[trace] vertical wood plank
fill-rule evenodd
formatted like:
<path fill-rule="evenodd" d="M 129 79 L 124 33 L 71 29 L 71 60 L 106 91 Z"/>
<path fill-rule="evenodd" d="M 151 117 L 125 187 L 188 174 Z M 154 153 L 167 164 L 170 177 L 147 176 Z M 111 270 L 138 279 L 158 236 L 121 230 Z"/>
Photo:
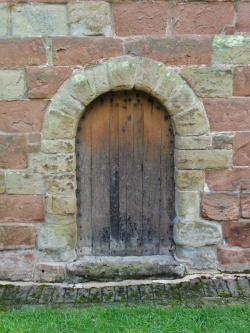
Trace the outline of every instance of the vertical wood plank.
<path fill-rule="evenodd" d="M 109 94 L 110 102 L 110 122 L 109 126 L 110 138 L 110 198 L 110 255 L 118 255 L 122 254 L 123 244 L 121 241 L 122 227 L 120 217 L 120 211 L 119 198 L 120 194 L 119 181 L 120 176 L 119 163 L 119 117 L 120 103 L 119 99 L 113 94 Z"/>
<path fill-rule="evenodd" d="M 160 171 L 161 149 L 161 132 L 159 128 L 159 115 L 155 109 L 155 102 L 153 101 L 148 103 L 144 103 L 144 148 L 143 152 L 144 156 L 143 169 L 143 239 L 142 252 L 144 255 L 153 254 L 159 254 L 159 228 L 160 206 L 160 188 L 161 184 Z"/>
<path fill-rule="evenodd" d="M 170 117 L 168 117 L 166 113 L 163 109 L 163 113 L 161 125 L 161 166 L 160 164 L 161 172 L 161 190 L 160 194 L 161 198 L 160 217 L 159 233 L 160 239 L 160 247 L 159 254 L 168 254 L 171 248 L 172 244 L 172 236 L 171 223 L 175 217 L 174 204 L 174 163 L 173 159 L 174 147 L 174 141 Z"/>
<path fill-rule="evenodd" d="M 128 127 L 130 128 L 129 135 L 127 139 L 131 142 L 129 146 L 129 151 L 127 155 L 128 160 L 127 177 L 127 218 L 126 241 L 126 255 L 141 255 L 142 218 L 142 175 L 143 153 L 143 110 L 141 101 L 136 92 L 129 92 L 127 105 L 128 113 Z"/>
<path fill-rule="evenodd" d="M 91 138 L 91 127 L 92 123 L 91 118 L 91 113 L 87 111 L 80 120 L 77 132 L 76 143 L 76 152 L 77 164 L 76 168 L 77 178 L 77 215 L 77 225 L 78 229 L 77 248 L 77 252 L 81 255 L 90 255 L 92 246 L 92 228 L 91 213 L 92 209 L 91 190 L 92 186 L 91 185 L 92 180 L 91 171 L 91 153 L 92 149 Z"/>
<path fill-rule="evenodd" d="M 110 204 L 109 200 L 110 196 L 109 169 L 109 100 L 106 95 L 97 99 L 93 106 L 92 119 L 92 251 L 93 255 L 110 255 L 110 219 L 109 210 Z"/>

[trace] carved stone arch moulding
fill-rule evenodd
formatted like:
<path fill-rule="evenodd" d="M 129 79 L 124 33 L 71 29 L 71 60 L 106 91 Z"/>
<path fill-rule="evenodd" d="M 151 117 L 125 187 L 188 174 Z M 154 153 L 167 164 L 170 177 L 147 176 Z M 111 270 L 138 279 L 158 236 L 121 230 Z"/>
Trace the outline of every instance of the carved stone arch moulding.
<path fill-rule="evenodd" d="M 53 98 L 47 110 L 42 133 L 42 153 L 35 154 L 30 158 L 29 165 L 30 169 L 36 172 L 44 174 L 46 190 L 45 201 L 45 223 L 37 227 L 37 263 L 56 263 L 63 266 L 76 258 L 75 247 L 77 234 L 75 218 L 76 214 L 75 145 L 75 140 L 78 123 L 88 104 L 100 95 L 112 90 L 126 90 L 137 89 L 148 93 L 159 101 L 167 110 L 171 118 L 175 136 L 175 180 L 176 184 L 175 203 L 177 218 L 174 227 L 174 240 L 176 244 L 175 256 L 177 261 L 183 262 L 187 269 L 216 269 L 216 246 L 221 240 L 221 231 L 218 223 L 205 221 L 200 217 L 200 195 L 204 188 L 204 170 L 211 168 L 224 169 L 230 167 L 231 159 L 230 152 L 216 151 L 216 166 L 214 160 L 208 121 L 203 105 L 190 87 L 178 73 L 158 62 L 152 60 L 129 57 L 120 57 L 101 62 L 76 71 L 61 87 Z"/>

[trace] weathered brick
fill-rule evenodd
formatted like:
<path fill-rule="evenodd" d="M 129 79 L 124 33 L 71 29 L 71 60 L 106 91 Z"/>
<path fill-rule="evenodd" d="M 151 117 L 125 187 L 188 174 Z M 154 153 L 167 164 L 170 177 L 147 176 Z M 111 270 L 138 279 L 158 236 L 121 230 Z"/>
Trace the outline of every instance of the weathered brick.
<path fill-rule="evenodd" d="M 5 3 L 6 4 L 0 4 L 0 37 L 6 37 L 9 33 L 9 29 L 10 13 L 10 9 L 9 5 Z M 6 0 L 5 2 L 7 2 Z"/>
<path fill-rule="evenodd" d="M 250 223 L 248 222 L 224 222 L 223 224 L 222 222 L 222 227 L 223 237 L 228 245 L 231 246 L 236 246 L 244 248 L 250 248 Z"/>
<path fill-rule="evenodd" d="M 215 36 L 213 43 L 213 61 L 212 59 L 213 64 L 232 64 L 245 65 L 249 64 L 250 60 L 250 36 L 236 35 L 231 35 L 233 36 L 227 35 L 229 36 Z"/>
<path fill-rule="evenodd" d="M 90 63 L 94 63 L 100 59 L 114 57 L 123 54 L 122 40 L 120 40 L 107 37 L 97 37 L 93 38 L 89 37 L 82 38 L 78 37 L 72 38 L 68 38 L 53 38 L 52 43 L 54 63 L 56 65 L 71 65 L 78 64 L 82 65 Z"/>
<path fill-rule="evenodd" d="M 5 175 L 6 179 L 6 192 L 10 194 L 43 194 L 44 190 L 43 175 L 39 174 L 30 174 L 26 172 L 17 172 L 7 171 Z"/>
<path fill-rule="evenodd" d="M 212 138 L 212 145 L 213 149 L 232 149 L 233 147 L 233 143 L 234 133 L 216 133 Z"/>
<path fill-rule="evenodd" d="M 85 1 L 83 2 L 69 2 L 68 7 L 69 13 L 70 31 L 73 36 L 96 35 L 103 35 L 110 36 L 112 33 L 111 6 L 107 2 L 103 1 Z"/>
<path fill-rule="evenodd" d="M 126 53 L 129 54 L 148 58 L 159 61 L 167 65 L 177 66 L 180 65 L 195 65 L 210 64 L 211 60 L 211 37 L 200 37 L 187 37 L 151 38 L 152 37 L 145 38 L 141 38 L 129 39 L 125 41 L 125 45 Z"/>
<path fill-rule="evenodd" d="M 67 225 L 61 224 L 63 225 L 40 225 L 38 229 L 37 246 L 39 250 L 58 251 L 66 251 L 71 249 L 75 249 L 76 237 L 77 230 L 76 229 L 76 223 L 71 224 Z"/>
<path fill-rule="evenodd" d="M 35 230 L 34 225 L 22 224 L 15 224 L 10 223 L 6 224 L 0 224 L 0 249 L 2 250 L 21 249 L 25 249 L 34 248 L 35 246 Z"/>
<path fill-rule="evenodd" d="M 204 103 L 205 109 L 209 120 L 211 131 L 240 131 L 249 130 L 250 126 L 250 98 L 231 98 L 227 99 L 221 98 L 204 98 Z"/>
<path fill-rule="evenodd" d="M 13 132 L 17 133 L 30 132 L 39 132 L 41 131 L 47 104 L 47 101 L 34 101 L 24 100 L 22 101 L 0 101 L 0 116 L 1 120 L 0 125 L 0 131 L 5 132 Z"/>
<path fill-rule="evenodd" d="M 14 6 L 12 12 L 12 32 L 14 36 L 19 36 L 23 37 L 28 36 L 39 36 L 43 35 L 47 36 L 62 35 L 68 35 L 67 16 L 67 9 L 65 5 L 61 5 L 31 4 L 23 4 Z"/>
<path fill-rule="evenodd" d="M 250 132 L 236 132 L 234 139 L 234 157 L 233 161 L 234 165 L 243 166 L 249 166 L 250 164 Z"/>
<path fill-rule="evenodd" d="M 233 168 L 235 169 L 227 170 L 207 170 L 205 174 L 206 174 L 206 182 L 208 186 L 211 191 L 237 191 L 246 190 L 250 191 L 250 169 L 246 168 Z"/>
<path fill-rule="evenodd" d="M 198 135 L 207 133 L 209 129 L 208 119 L 207 119 L 205 111 L 203 106 L 201 103 L 197 103 L 188 110 L 188 111 L 178 114 L 172 118 L 173 120 L 174 125 L 176 133 L 180 135 Z"/>
<path fill-rule="evenodd" d="M 250 251 L 248 250 L 238 250 L 222 248 L 218 248 L 217 253 L 220 264 L 225 265 L 231 264 L 230 265 L 234 264 L 238 265 L 239 264 L 247 264 L 249 268 L 250 258 Z M 231 266 L 232 268 L 233 271 L 233 266 Z"/>
<path fill-rule="evenodd" d="M 233 87 L 234 95 L 239 96 L 250 96 L 250 66 L 244 66 L 242 67 L 236 67 L 234 70 L 234 83 Z M 249 7 L 250 9 L 250 5 L 249 3 Z"/>
<path fill-rule="evenodd" d="M 216 256 L 214 248 L 210 246 L 198 247 L 189 247 L 179 246 L 179 244 L 176 248 L 176 254 L 177 258 L 183 260 L 189 264 L 191 268 L 196 269 L 206 269 L 215 268 L 216 266 Z"/>
<path fill-rule="evenodd" d="M 46 210 L 47 212 L 52 214 L 67 215 L 72 215 L 76 213 L 76 199 L 75 195 L 68 196 L 64 195 L 65 196 L 58 196 L 46 194 Z"/>
<path fill-rule="evenodd" d="M 176 136 L 175 141 L 175 147 L 179 149 L 189 150 L 196 149 L 208 149 L 212 147 L 212 138 L 209 136 L 190 136 L 184 137 L 180 136 Z"/>
<path fill-rule="evenodd" d="M 198 96 L 203 97 L 232 97 L 232 91 L 233 79 L 231 70 L 225 70 L 205 68 L 201 68 L 197 69 L 193 68 L 184 68 L 181 72 L 182 75 L 196 92 Z"/>
<path fill-rule="evenodd" d="M 241 197 L 241 213 L 243 218 L 250 218 L 250 195 L 249 193 L 247 194 L 242 194 Z M 249 243 L 249 248 L 250 246 L 250 241 Z"/>
<path fill-rule="evenodd" d="M 75 156 L 72 154 L 66 154 L 48 155 L 40 153 L 38 154 L 30 154 L 29 156 L 29 160 L 30 170 L 33 172 L 37 173 L 41 173 L 45 172 L 54 174 L 59 173 L 70 173 L 75 171 Z"/>
<path fill-rule="evenodd" d="M 190 247 L 200 247 L 208 245 L 213 245 L 218 243 L 221 239 L 221 235 L 220 230 L 218 226 L 215 222 L 208 222 L 200 221 L 184 222 L 178 221 L 174 226 L 173 237 L 176 244 L 185 246 Z"/>
<path fill-rule="evenodd" d="M 175 182 L 178 189 L 183 190 L 199 190 L 203 189 L 204 181 L 204 175 L 202 171 L 200 170 L 176 170 L 175 173 Z"/>
<path fill-rule="evenodd" d="M 67 153 L 73 153 L 75 149 L 75 140 L 43 140 L 42 142 L 42 146 L 41 151 L 48 154 Z"/>
<path fill-rule="evenodd" d="M 0 193 L 4 193 L 6 189 L 5 180 L 5 174 L 4 172 L 0 172 Z"/>
<path fill-rule="evenodd" d="M 31 221 L 32 222 L 43 221 L 44 219 L 43 198 L 39 195 L 12 195 L 2 194 L 0 197 L 0 222 L 27 222 Z"/>
<path fill-rule="evenodd" d="M 209 4 L 201 3 L 194 3 L 178 4 L 173 8 L 172 13 L 172 30 L 173 34 L 220 34 L 225 26 L 233 24 L 234 12 L 233 3 L 218 3 L 214 2 Z"/>
<path fill-rule="evenodd" d="M 0 70 L 0 99 L 9 100 L 22 99 L 24 96 L 26 88 L 25 87 L 24 73 L 23 70 L 2 70 L 4 69 Z"/>
<path fill-rule="evenodd" d="M 69 78 L 72 73 L 72 69 L 69 67 L 28 67 L 26 70 L 26 78 L 28 94 L 28 98 L 52 98 L 61 85 Z"/>
<path fill-rule="evenodd" d="M 51 263 L 40 263 L 36 265 L 35 272 L 35 279 L 39 281 L 40 282 L 60 282 L 64 280 L 65 274 L 64 265 L 57 264 Z"/>
<path fill-rule="evenodd" d="M 203 193 L 201 203 L 201 217 L 208 219 L 221 221 L 232 220 L 237 220 L 239 217 L 240 201 L 239 197 L 235 194 L 210 193 Z"/>
<path fill-rule="evenodd" d="M 197 219 L 199 216 L 200 199 L 200 195 L 199 192 L 191 191 L 176 191 L 175 196 L 176 202 L 175 207 L 177 215 L 177 216 L 186 220 L 193 219 Z"/>
<path fill-rule="evenodd" d="M 71 192 L 75 190 L 75 175 L 73 174 L 60 174 L 56 175 L 48 175 L 45 177 L 46 191 L 49 193 L 53 193 L 57 194 L 62 193 L 73 193 Z"/>
<path fill-rule="evenodd" d="M 34 270 L 35 260 L 33 253 L 29 252 L 20 252 L 6 251 L 2 251 L 0 254 L 0 279 L 7 280 L 22 280 L 29 281 L 32 279 Z"/>
<path fill-rule="evenodd" d="M 22 169 L 27 168 L 28 157 L 27 154 L 28 152 L 27 139 L 25 136 L 17 135 L 0 135 L 0 168 L 9 169 L 7 168 L 14 169 Z"/>
<path fill-rule="evenodd" d="M 168 12 L 166 3 L 143 3 L 133 2 L 135 3 L 120 4 L 116 4 L 112 6 L 114 21 L 115 33 L 120 36 L 145 35 L 165 35 L 167 26 L 167 18 Z"/>
<path fill-rule="evenodd" d="M 175 160 L 176 166 L 180 169 L 219 169 L 225 169 L 231 166 L 232 162 L 232 152 L 228 150 L 180 150 L 176 149 L 175 154 Z"/>
<path fill-rule="evenodd" d="M 0 66 L 5 66 L 11 67 L 29 65 L 41 65 L 46 64 L 46 58 L 45 51 L 43 43 L 42 38 L 25 38 L 21 39 L 13 38 L 0 39 Z"/>
<path fill-rule="evenodd" d="M 250 14 L 250 5 L 247 1 L 238 3 L 237 15 L 237 19 L 236 28 L 238 32 L 245 32 L 249 33 L 250 31 L 250 24 L 249 20 Z"/>

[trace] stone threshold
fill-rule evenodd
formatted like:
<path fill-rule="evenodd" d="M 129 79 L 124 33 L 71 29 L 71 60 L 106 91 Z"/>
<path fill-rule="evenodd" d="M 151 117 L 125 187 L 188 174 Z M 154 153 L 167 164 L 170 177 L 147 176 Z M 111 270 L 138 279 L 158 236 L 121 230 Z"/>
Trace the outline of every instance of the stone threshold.
<path fill-rule="evenodd" d="M 16 282 L 0 281 L 0 307 L 20 307 L 32 305 L 51 306 L 59 306 L 64 305 L 81 306 L 95 304 L 125 304 L 148 303 L 167 305 L 183 305 L 200 306 L 211 303 L 220 305 L 227 304 L 250 304 L 250 274 L 193 274 L 180 279 L 172 280 L 131 280 L 121 281 L 99 282 L 77 283 L 79 284 L 51 283 Z"/>
<path fill-rule="evenodd" d="M 176 261 L 171 255 L 151 255 L 147 256 L 124 256 L 126 257 L 118 256 L 85 256 L 67 265 L 66 269 L 68 282 L 100 281 L 121 280 L 135 279 L 156 278 L 164 277 L 167 278 L 181 278 L 184 276 L 185 270 L 184 266 Z"/>

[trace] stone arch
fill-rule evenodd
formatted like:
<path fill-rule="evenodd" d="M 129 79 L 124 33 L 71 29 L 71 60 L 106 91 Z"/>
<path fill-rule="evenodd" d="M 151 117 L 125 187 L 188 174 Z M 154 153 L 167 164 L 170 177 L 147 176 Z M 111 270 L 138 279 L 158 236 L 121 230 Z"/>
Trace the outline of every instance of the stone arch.
<path fill-rule="evenodd" d="M 76 71 L 61 87 L 52 99 L 46 113 L 42 134 L 42 152 L 41 163 L 44 167 L 46 192 L 45 201 L 45 207 L 46 219 L 45 224 L 38 227 L 38 238 L 39 262 L 64 262 L 74 260 L 75 256 L 76 229 L 75 216 L 76 212 L 75 177 L 75 154 L 74 141 L 79 120 L 88 104 L 98 96 L 112 90 L 129 90 L 134 88 L 148 93 L 158 100 L 167 110 L 171 117 L 175 133 L 179 138 L 178 145 L 192 141 L 195 135 L 196 141 L 209 139 L 209 124 L 203 104 L 197 97 L 191 88 L 179 74 L 173 70 L 156 61 L 125 56 L 98 63 Z M 199 220 L 199 191 L 187 190 L 181 193 L 176 193 L 176 208 L 178 219 L 174 232 L 175 241 L 180 247 L 189 246 L 188 240 L 182 239 L 184 234 L 194 232 L 197 222 L 204 230 L 204 237 L 197 244 L 197 248 L 215 244 L 220 240 L 219 227 L 208 222 Z M 198 176 L 197 181 L 200 190 L 203 186 L 204 179 Z M 177 154 L 176 159 L 176 168 L 178 172 L 180 162 Z M 186 208 L 188 202 L 195 204 L 193 208 Z M 214 233 L 210 240 L 208 233 Z M 214 267 L 205 263 L 206 268 Z M 181 183 L 181 177 L 178 176 Z"/>

